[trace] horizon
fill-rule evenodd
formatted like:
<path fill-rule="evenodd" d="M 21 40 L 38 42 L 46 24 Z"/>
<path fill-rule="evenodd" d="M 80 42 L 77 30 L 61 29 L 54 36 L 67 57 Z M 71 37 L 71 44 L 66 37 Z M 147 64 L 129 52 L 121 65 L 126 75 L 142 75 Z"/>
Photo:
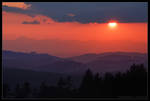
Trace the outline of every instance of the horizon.
<path fill-rule="evenodd" d="M 99 53 L 86 53 L 74 56 L 65 57 L 61 57 L 57 56 L 47 53 L 40 53 L 35 51 L 25 52 L 18 51 L 10 50 L 2 50 L 2 52 L 5 51 L 13 52 L 18 53 L 30 54 L 34 53 L 35 54 L 42 54 L 40 55 L 45 54 L 50 56 L 54 56 L 60 58 L 65 58 L 63 59 L 68 58 L 77 57 L 85 55 L 94 55 L 92 54 L 97 55 L 98 55 L 110 53 L 130 53 L 143 54 L 148 55 L 148 53 L 137 52 L 133 52 L 129 51 L 131 52 L 123 51 L 113 51 L 115 52 L 111 51 Z"/>
<path fill-rule="evenodd" d="M 23 40 L 21 36 L 21 39 L 19 38 L 15 40 L 3 40 L 2 45 L 3 43 L 2 48 L 4 50 L 8 50 L 24 52 L 29 52 L 34 51 L 38 53 L 46 53 L 59 57 L 67 57 L 78 56 L 83 54 L 94 53 L 96 54 L 108 52 L 133 52 L 144 53 L 148 53 L 147 47 L 147 43 L 143 43 L 135 41 L 125 40 L 113 41 L 113 40 L 105 42 L 106 41 L 98 40 L 77 40 L 64 40 L 54 39 L 40 40 L 30 39 L 23 37 Z"/>

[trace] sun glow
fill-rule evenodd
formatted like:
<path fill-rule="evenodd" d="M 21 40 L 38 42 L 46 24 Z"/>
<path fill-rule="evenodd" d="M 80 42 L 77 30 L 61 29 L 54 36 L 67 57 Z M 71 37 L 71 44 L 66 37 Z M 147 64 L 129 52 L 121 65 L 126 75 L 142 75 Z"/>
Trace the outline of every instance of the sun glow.
<path fill-rule="evenodd" d="M 113 28 L 117 26 L 117 23 L 115 22 L 109 22 L 108 25 L 109 27 Z"/>

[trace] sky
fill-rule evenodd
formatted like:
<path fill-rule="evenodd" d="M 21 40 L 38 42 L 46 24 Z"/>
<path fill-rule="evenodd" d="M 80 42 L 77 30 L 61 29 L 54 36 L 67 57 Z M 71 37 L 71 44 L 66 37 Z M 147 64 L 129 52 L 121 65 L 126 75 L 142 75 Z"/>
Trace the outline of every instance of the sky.
<path fill-rule="evenodd" d="M 79 51 L 75 51 L 69 47 L 63 46 L 67 48 L 65 48 L 60 50 L 59 47 L 55 48 L 47 45 L 47 49 L 39 48 L 41 49 L 34 49 L 34 51 L 41 52 L 46 52 L 54 55 L 63 57 L 70 56 L 87 53 L 87 52 L 92 53 L 90 52 L 98 53 L 110 51 L 132 51 L 146 53 L 147 51 L 147 38 L 148 4 L 147 2 L 91 2 L 93 3 L 87 2 L 45 2 L 2 2 L 2 34 L 3 40 L 16 40 L 22 37 L 32 40 L 75 40 L 79 42 L 76 48 L 81 50 Z M 20 51 L 33 51 L 32 48 L 33 46 L 28 49 L 22 48 L 17 48 L 18 44 L 17 43 L 12 46 L 11 44 L 6 42 L 3 46 L 3 49 L 15 50 Z M 114 27 L 109 26 L 109 22 L 113 20 L 118 24 Z M 85 49 L 80 49 L 84 46 L 80 45 L 80 44 L 87 42 Z M 91 43 L 95 45 L 96 44 L 98 48 L 91 50 L 92 46 Z M 113 49 L 109 44 L 113 44 Z M 73 43 L 69 45 L 75 45 Z M 122 47 L 124 43 L 125 47 Z M 119 47 L 114 47 L 117 45 Z"/>

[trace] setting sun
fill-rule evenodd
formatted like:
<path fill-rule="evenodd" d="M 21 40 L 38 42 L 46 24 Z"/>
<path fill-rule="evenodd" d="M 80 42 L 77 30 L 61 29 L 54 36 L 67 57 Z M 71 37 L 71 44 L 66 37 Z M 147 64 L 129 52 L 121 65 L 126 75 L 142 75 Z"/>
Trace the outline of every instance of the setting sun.
<path fill-rule="evenodd" d="M 113 28 L 117 26 L 117 23 L 115 22 L 109 22 L 108 25 L 109 27 Z"/>

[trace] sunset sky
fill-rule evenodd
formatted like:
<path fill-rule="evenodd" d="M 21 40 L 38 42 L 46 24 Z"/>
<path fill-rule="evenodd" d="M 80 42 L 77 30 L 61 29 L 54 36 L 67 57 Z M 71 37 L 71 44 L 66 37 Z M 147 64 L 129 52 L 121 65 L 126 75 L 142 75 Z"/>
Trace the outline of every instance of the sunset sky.
<path fill-rule="evenodd" d="M 45 2 L 41 3 L 35 2 L 17 2 L 19 3 L 13 2 L 2 2 L 2 33 L 3 41 L 7 42 L 3 42 L 3 49 L 7 50 L 23 51 L 27 52 L 34 51 L 40 52 L 47 53 L 58 56 L 63 57 L 78 55 L 86 53 L 98 53 L 112 51 L 121 51 L 138 52 L 147 53 L 147 37 L 148 31 L 147 33 L 148 6 L 148 2 L 110 2 L 106 3 L 106 2 L 91 3 L 75 2 L 77 3 L 71 2 L 67 3 L 63 2 L 58 3 L 52 2 L 47 3 Z M 52 43 L 48 43 L 39 45 L 39 49 L 35 48 L 33 49 L 34 46 L 30 46 L 28 45 L 21 48 L 17 43 L 13 44 L 13 45 L 6 41 L 7 40 L 16 40 L 22 37 L 27 38 L 31 40 L 75 40 L 81 43 L 76 43 L 75 47 L 76 49 L 71 48 L 75 44 L 70 42 L 69 46 L 64 45 L 64 49 L 59 47 L 59 45 L 55 43 L 56 47 L 52 47 Z M 109 26 L 109 22 L 113 20 L 117 25 L 113 27 Z M 86 46 L 82 45 L 81 46 L 82 42 L 87 44 Z M 47 49 L 42 48 L 44 44 Z M 94 49 L 93 44 L 96 45 Z"/>

